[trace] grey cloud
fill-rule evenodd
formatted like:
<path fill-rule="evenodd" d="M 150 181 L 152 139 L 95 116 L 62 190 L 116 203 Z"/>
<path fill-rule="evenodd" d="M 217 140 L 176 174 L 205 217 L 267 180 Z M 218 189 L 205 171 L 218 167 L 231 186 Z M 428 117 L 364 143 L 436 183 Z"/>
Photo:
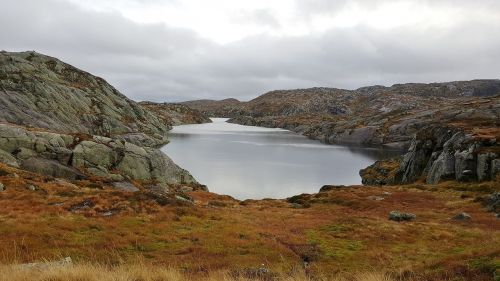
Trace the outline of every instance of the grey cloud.
<path fill-rule="evenodd" d="M 357 4 L 368 9 L 373 9 L 379 5 L 385 3 L 393 3 L 405 1 L 411 1 L 409 0 L 332 0 L 293 0 L 296 7 L 297 12 L 299 16 L 304 16 L 308 18 L 316 14 L 335 14 L 339 12 L 343 9 L 349 4 Z"/>
<path fill-rule="evenodd" d="M 500 34 L 500 23 L 469 19 L 461 25 L 447 28 L 431 29 L 410 26 L 381 31 L 365 26 L 333 29 L 323 33 L 303 36 L 275 37 L 268 35 L 258 35 L 225 45 L 220 45 L 202 38 L 191 30 L 169 27 L 162 24 L 137 24 L 116 13 L 101 13 L 82 10 L 68 3 L 54 0 L 39 1 L 33 0 L 15 0 L 0 4 L 7 9 L 0 10 L 0 26 L 9 27 L 0 29 L 0 48 L 12 51 L 34 50 L 54 56 L 106 79 L 125 94 L 137 100 L 174 101 L 201 98 L 221 98 L 232 97 L 248 99 L 273 89 L 321 86 L 352 88 L 374 84 L 387 85 L 404 82 L 426 82 L 481 78 L 498 78 L 500 39 L 494 34 Z M 492 9 L 498 9 L 492 3 Z"/>
<path fill-rule="evenodd" d="M 281 26 L 279 22 L 273 15 L 272 11 L 265 9 L 259 9 L 255 10 L 249 11 L 244 10 L 233 18 L 236 23 L 247 23 L 264 26 L 272 28 L 280 28 Z"/>

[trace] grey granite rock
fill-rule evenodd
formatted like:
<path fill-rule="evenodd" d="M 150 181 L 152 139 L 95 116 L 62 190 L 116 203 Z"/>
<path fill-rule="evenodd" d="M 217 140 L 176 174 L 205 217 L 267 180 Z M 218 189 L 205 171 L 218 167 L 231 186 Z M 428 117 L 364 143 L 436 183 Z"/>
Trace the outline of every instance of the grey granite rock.
<path fill-rule="evenodd" d="M 398 221 L 398 222 L 403 221 L 411 221 L 415 219 L 416 219 L 416 215 L 411 213 L 407 213 L 396 211 L 391 211 L 389 214 L 389 220 Z"/>
<path fill-rule="evenodd" d="M 79 179 L 83 179 L 87 177 L 75 168 L 66 166 L 59 163 L 58 161 L 41 158 L 30 158 L 22 161 L 21 167 L 26 170 L 37 173 L 47 176 L 70 179 L 74 180 Z"/>
<path fill-rule="evenodd" d="M 19 167 L 19 163 L 15 157 L 11 154 L 0 149 L 0 163 L 3 163 L 13 167 Z"/>
<path fill-rule="evenodd" d="M 135 192 L 139 191 L 139 189 L 131 183 L 127 182 L 117 182 L 113 183 L 113 185 L 116 190 L 127 192 Z"/>
<path fill-rule="evenodd" d="M 155 146 L 165 143 L 164 136 L 171 127 L 160 120 L 157 116 L 133 101 L 127 98 L 101 78 L 92 75 L 51 57 L 33 52 L 12 53 L 6 52 L 0 52 L 0 109 L 0 121 L 39 128 L 43 128 L 53 131 L 83 133 L 116 137 L 120 135 L 132 133 L 143 133 L 148 139 L 148 145 Z M 140 141 L 143 146 L 142 139 L 130 139 L 129 141 Z M 43 143 L 39 148 L 43 150 Z"/>

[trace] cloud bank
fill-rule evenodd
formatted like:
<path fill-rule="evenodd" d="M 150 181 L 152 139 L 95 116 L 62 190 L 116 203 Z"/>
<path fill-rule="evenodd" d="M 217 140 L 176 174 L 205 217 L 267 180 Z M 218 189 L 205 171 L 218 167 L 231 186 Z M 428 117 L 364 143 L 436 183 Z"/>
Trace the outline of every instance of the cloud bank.
<path fill-rule="evenodd" d="M 500 50 L 500 5 L 497 1 L 389 1 L 350 1 L 302 0 L 278 1 L 288 13 L 279 12 L 279 7 L 258 7 L 248 10 L 242 9 L 227 15 L 227 22 L 234 30 L 243 32 L 238 39 L 223 43 L 202 33 L 194 27 L 169 24 L 168 20 L 151 22 L 134 19 L 119 9 L 97 9 L 70 1 L 54 0 L 0 0 L 2 8 L 0 15 L 0 49 L 11 51 L 33 50 L 53 56 L 104 78 L 126 95 L 136 100 L 175 101 L 204 98 L 217 99 L 232 97 L 247 100 L 270 90 L 319 86 L 353 88 L 376 84 L 388 85 L 406 82 L 428 82 L 485 78 L 499 78 Z M 165 1 L 147 0 L 123 0 L 127 9 L 165 5 Z M 178 1 L 168 1 L 169 8 L 182 4 Z M 121 5 L 116 1 L 107 0 L 108 4 Z"/>

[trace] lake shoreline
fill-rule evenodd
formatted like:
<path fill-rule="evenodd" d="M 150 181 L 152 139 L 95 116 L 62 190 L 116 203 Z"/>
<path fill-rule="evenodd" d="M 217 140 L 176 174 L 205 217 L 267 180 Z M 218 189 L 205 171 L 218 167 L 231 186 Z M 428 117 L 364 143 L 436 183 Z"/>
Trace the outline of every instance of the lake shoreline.
<path fill-rule="evenodd" d="M 285 129 L 242 125 L 227 123 L 228 118 L 211 118 L 212 123 L 197 124 L 175 125 L 168 135 L 170 143 L 162 148 L 174 161 L 187 170 L 200 182 L 207 185 L 210 190 L 219 194 L 227 194 L 236 198 L 243 199 L 285 198 L 306 192 L 311 193 L 317 192 L 322 186 L 334 184 L 341 185 L 358 185 L 362 183 L 358 171 L 372 164 L 376 161 L 402 155 L 404 151 L 379 148 L 325 144 Z M 252 188 L 264 190 L 261 194 L 248 192 Z M 218 178 L 208 173 L 219 173 Z M 245 192 L 235 193 L 234 190 L 246 190 Z M 273 193 L 273 190 L 280 190 L 281 193 Z M 284 189 L 293 190 L 285 194 Z M 220 151 L 211 155 L 212 150 Z M 228 159 L 232 159 L 232 163 L 227 163 Z M 281 181 L 275 177 L 282 177 Z M 250 179 L 254 177 L 260 180 Z"/>

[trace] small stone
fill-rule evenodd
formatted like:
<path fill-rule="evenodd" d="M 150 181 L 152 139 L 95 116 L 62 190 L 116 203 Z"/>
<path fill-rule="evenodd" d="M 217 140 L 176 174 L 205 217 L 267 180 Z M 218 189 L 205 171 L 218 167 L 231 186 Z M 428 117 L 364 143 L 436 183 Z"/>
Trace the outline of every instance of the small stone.
<path fill-rule="evenodd" d="M 456 215 L 451 219 L 456 220 L 458 220 L 463 221 L 472 219 L 470 218 L 472 217 L 468 214 L 464 212 L 461 213 Z"/>
<path fill-rule="evenodd" d="M 74 189 L 78 189 L 78 186 L 72 183 L 71 183 L 64 179 L 59 178 L 55 178 L 57 179 L 54 179 L 53 183 L 63 187 Z"/>
<path fill-rule="evenodd" d="M 26 190 L 27 189 L 31 191 L 36 191 L 36 189 L 37 189 L 34 185 L 30 184 L 26 186 Z"/>
<path fill-rule="evenodd" d="M 95 202 L 90 199 L 85 199 L 79 203 L 75 204 L 71 206 L 70 206 L 69 210 L 72 211 L 76 211 L 89 209 L 93 208 L 96 204 Z"/>
<path fill-rule="evenodd" d="M 187 192 L 192 192 L 193 190 L 193 188 L 188 186 L 183 186 L 180 188 L 180 192 L 186 193 Z"/>
<path fill-rule="evenodd" d="M 5 190 L 5 187 L 3 183 L 0 183 L 0 192 Z"/>
<path fill-rule="evenodd" d="M 291 206 L 292 204 L 292 208 L 296 209 L 300 209 L 305 207 L 304 206 L 300 204 L 296 203 L 292 203 Z"/>
<path fill-rule="evenodd" d="M 463 170 L 462 173 L 464 175 L 473 175 L 473 171 L 471 170 Z"/>
<path fill-rule="evenodd" d="M 52 203 L 49 203 L 50 206 L 63 206 L 64 204 L 64 202 L 56 202 Z"/>
<path fill-rule="evenodd" d="M 385 199 L 384 197 L 380 196 L 369 196 L 366 198 L 372 200 L 377 201 L 381 201 Z"/>
<path fill-rule="evenodd" d="M 192 203 L 190 199 L 177 195 L 175 195 L 175 198 L 180 201 L 185 202 L 187 202 Z"/>
<path fill-rule="evenodd" d="M 398 221 L 410 221 L 416 219 L 416 215 L 411 213 L 407 213 L 396 211 L 391 211 L 389 215 L 389 220 Z"/>
<path fill-rule="evenodd" d="M 100 214 L 100 215 L 104 217 L 108 217 L 113 215 L 115 214 L 111 211 L 106 211 Z"/>

